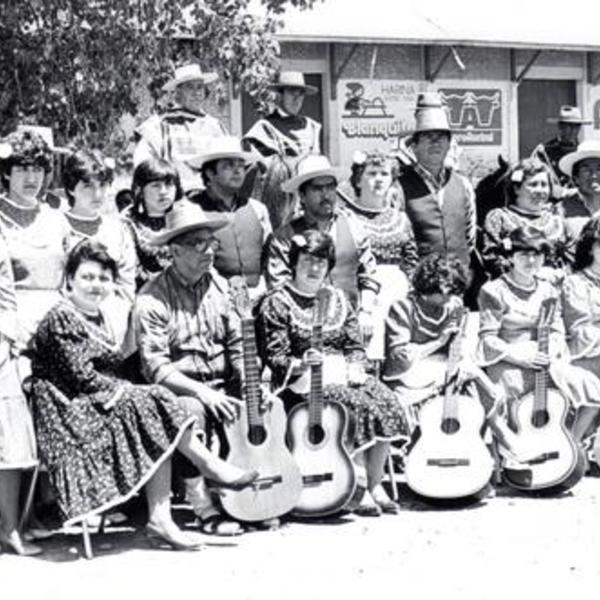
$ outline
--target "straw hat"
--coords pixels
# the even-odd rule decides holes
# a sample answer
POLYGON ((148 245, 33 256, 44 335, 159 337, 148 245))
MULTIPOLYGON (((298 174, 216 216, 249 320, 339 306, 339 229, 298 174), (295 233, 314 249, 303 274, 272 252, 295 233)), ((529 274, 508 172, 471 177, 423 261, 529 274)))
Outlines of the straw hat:
POLYGON ((50 127, 34 125, 28 125, 22 124, 17 126, 16 131, 19 133, 28 131, 39 136, 44 140, 52 152, 63 154, 66 154, 71 152, 68 148, 55 146, 54 143, 53 131, 50 127))
POLYGON ((212 83, 218 79, 217 73, 213 72, 209 72, 203 73, 199 65, 194 63, 182 66, 175 69, 174 77, 162 86, 163 91, 172 91, 181 84, 191 81, 200 81, 206 84, 212 83))
POLYGON ((296 71, 281 71, 276 82, 268 86, 268 88, 276 91, 280 91, 284 88, 288 88, 303 89, 306 95, 315 95, 319 90, 314 86, 305 84, 304 74, 296 71))
POLYGON ((560 170, 569 176, 572 176, 573 167, 577 163, 588 158, 595 158, 600 159, 600 140, 588 140, 579 144, 576 151, 567 154, 561 158, 558 164, 560 170))
POLYGON ((439 94, 435 92, 426 92, 418 95, 415 113, 416 126, 412 134, 416 133, 430 131, 451 131, 447 111, 439 94))
POLYGON ((166 225, 166 229, 153 237, 151 241, 151 245, 158 246, 167 244, 174 238, 186 232, 198 229, 208 229, 214 231, 223 228, 229 224, 229 220, 224 214, 205 211, 198 205, 185 200, 180 200, 174 204, 172 209, 165 215, 166 225))
POLYGON ((239 158, 243 160, 247 163, 254 162, 255 158, 254 154, 243 150, 240 139, 235 136, 219 136, 211 139, 206 153, 194 156, 186 161, 189 166, 196 169, 201 169, 205 163, 225 158, 239 158))
POLYGON ((547 119, 547 123, 563 123, 580 125, 591 124, 593 121, 583 119, 581 111, 579 107, 574 106, 562 105, 560 109, 558 117, 552 117, 547 119))
POLYGON ((305 182, 314 178, 324 176, 331 176, 337 181, 337 175, 329 160, 326 156, 314 154, 307 156, 297 163, 296 169, 297 173, 287 181, 281 184, 281 188, 284 192, 291 193, 295 192, 305 182))

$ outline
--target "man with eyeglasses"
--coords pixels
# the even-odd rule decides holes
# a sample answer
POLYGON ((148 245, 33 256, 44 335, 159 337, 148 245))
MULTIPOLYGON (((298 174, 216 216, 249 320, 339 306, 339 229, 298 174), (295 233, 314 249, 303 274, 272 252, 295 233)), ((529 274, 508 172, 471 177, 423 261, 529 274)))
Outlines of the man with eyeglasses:
POLYGON ((310 155, 298 163, 297 174, 282 186, 287 193, 298 193, 303 214, 277 230, 268 240, 265 253, 267 286, 273 287, 293 277, 289 261, 289 250, 292 237, 306 230, 315 228, 330 234, 335 242, 336 263, 330 274, 331 284, 345 290, 357 311, 363 339, 367 342, 373 333, 372 313, 379 286, 374 277, 376 264, 367 235, 356 217, 339 209, 337 205, 337 176, 328 159, 322 155, 310 155))
MULTIPOLYGON (((235 419, 238 407, 244 406, 240 400, 242 363, 241 323, 231 303, 228 281, 219 275, 213 265, 215 251, 219 248, 218 232, 228 225, 228 219, 222 215, 204 211, 197 205, 182 199, 166 216, 166 229, 152 241, 157 245, 169 244, 173 262, 140 290, 135 305, 135 326, 143 374, 149 382, 161 384, 175 393, 192 413, 197 415, 209 442, 214 435, 218 437, 223 454, 227 445, 220 422, 235 419)), ((212 503, 200 479, 195 477, 187 480, 188 497, 198 517, 203 532, 220 535, 235 535, 243 531, 240 525, 223 517, 212 503)))
POLYGON ((244 194, 242 188, 247 167, 253 162, 254 155, 243 150, 239 138, 232 136, 225 136, 213 140, 207 152, 189 160, 188 164, 194 168, 201 171, 206 189, 191 199, 205 210, 227 216, 229 224, 214 234, 221 243, 214 253, 214 264, 218 272, 227 279, 236 276, 244 277, 251 296, 256 297, 265 291, 264 278, 261 273, 261 257, 264 244, 272 229, 267 209, 263 203, 244 194))

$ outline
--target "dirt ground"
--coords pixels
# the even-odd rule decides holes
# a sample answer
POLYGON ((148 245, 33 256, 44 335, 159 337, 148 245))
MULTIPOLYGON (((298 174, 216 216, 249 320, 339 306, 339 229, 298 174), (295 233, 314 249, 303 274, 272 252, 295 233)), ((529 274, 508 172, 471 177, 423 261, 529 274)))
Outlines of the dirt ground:
MULTIPOLYGON (((95 560, 82 559, 81 537, 75 533, 60 535, 43 543, 45 552, 42 558, 21 558, 6 554, 0 555, 0 598, 54 600, 110 598, 181 599, 206 597, 241 600, 297 600, 440 597, 465 600, 595 597, 600 587, 600 478, 586 478, 570 493, 560 498, 544 499, 517 496, 502 488, 495 497, 470 508, 432 509, 411 499, 405 489, 401 489, 402 514, 372 518, 350 516, 327 523, 287 523, 276 531, 253 532, 233 539, 206 537, 207 546, 200 552, 190 553, 151 549, 142 533, 129 527, 109 528, 104 535, 94 536, 95 560)), ((189 511, 177 511, 178 520, 190 521, 189 511)))

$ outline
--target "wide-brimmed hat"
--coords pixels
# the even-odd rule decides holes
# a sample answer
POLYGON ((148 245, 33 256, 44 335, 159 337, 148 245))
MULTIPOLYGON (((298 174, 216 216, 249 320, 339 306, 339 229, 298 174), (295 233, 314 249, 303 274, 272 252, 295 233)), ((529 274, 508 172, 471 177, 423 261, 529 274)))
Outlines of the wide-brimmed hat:
POLYGON ((418 95, 415 112, 415 119, 416 123, 413 135, 416 133, 430 131, 444 131, 451 132, 447 109, 444 104, 440 95, 435 92, 426 92, 418 95))
POLYGON ((595 158, 600 159, 600 140, 588 140, 579 144, 576 151, 567 154, 560 159, 558 166, 561 171, 569 176, 572 176, 573 167, 577 163, 588 158, 595 158))
POLYGON ((337 182, 338 178, 335 170, 326 156, 314 154, 307 156, 298 162, 296 168, 296 174, 287 181, 281 184, 281 187, 284 192, 291 193, 295 192, 303 183, 317 177, 326 176, 332 176, 337 182))
POLYGON ((560 108, 558 117, 552 117, 547 119, 547 122, 552 123, 563 123, 583 125, 592 123, 592 121, 583 119, 580 107, 564 105, 560 107, 560 108))
POLYGON ((303 89, 306 95, 313 95, 317 93, 319 89, 314 86, 306 84, 303 72, 293 71, 281 71, 278 76, 277 81, 269 85, 268 88, 276 91, 280 91, 284 88, 288 88, 303 89))
POLYGON ((17 126, 16 130, 18 133, 27 131, 36 134, 44 140, 52 152, 63 154, 66 154, 72 151, 65 147, 54 146, 54 142, 53 131, 50 127, 34 125, 21 124, 17 126))
POLYGON ((212 83, 218 79, 217 73, 213 72, 203 72, 198 64, 195 63, 182 66, 175 69, 174 77, 162 86, 163 91, 172 91, 180 84, 191 81, 201 81, 205 84, 212 83))
POLYGON ((208 146, 208 150, 203 154, 193 156, 186 160, 187 164, 193 168, 200 170, 205 163, 226 158, 239 158, 243 160, 247 163, 253 162, 257 159, 254 154, 243 150, 240 139, 235 136, 221 136, 212 138, 208 146))
POLYGON ((230 221, 224 214, 220 213, 204 211, 199 205, 192 203, 187 200, 181 200, 174 203, 173 207, 165 216, 166 226, 165 230, 155 235, 151 241, 152 245, 159 246, 167 244, 176 237, 186 232, 198 229, 207 229, 214 231, 222 228, 228 225, 230 221))

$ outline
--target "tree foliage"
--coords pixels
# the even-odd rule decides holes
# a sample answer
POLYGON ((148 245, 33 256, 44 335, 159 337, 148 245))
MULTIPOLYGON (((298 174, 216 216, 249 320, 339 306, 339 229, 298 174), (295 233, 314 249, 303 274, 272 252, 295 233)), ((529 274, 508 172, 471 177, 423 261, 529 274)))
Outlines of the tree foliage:
POLYGON ((76 142, 103 148, 114 154, 123 142, 116 133, 118 120, 125 113, 137 114, 141 87, 145 86, 156 101, 161 94, 160 89, 177 65, 194 58, 207 69, 220 71, 222 87, 216 91, 223 98, 230 83, 237 92, 242 88, 254 95, 259 93, 278 67, 279 48, 275 36, 287 7, 310 8, 317 0, 261 0, 266 16, 259 18, 249 12, 250 0, 13 0, 0 2, 0 132, 12 130, 19 121, 51 126, 59 143, 76 142))

